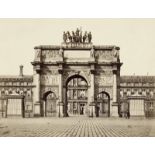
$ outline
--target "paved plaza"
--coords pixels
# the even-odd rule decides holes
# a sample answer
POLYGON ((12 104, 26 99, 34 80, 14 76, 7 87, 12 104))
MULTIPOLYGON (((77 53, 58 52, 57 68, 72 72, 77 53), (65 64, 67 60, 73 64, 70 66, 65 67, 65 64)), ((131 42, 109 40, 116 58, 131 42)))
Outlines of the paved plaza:
POLYGON ((129 119, 119 118, 97 118, 79 117, 57 118, 52 118, 48 117, 50 118, 24 118, 26 119, 20 118, 6 118, 0 119, 0 136, 3 137, 142 137, 155 136, 155 119, 150 119, 134 118, 127 120, 129 119))

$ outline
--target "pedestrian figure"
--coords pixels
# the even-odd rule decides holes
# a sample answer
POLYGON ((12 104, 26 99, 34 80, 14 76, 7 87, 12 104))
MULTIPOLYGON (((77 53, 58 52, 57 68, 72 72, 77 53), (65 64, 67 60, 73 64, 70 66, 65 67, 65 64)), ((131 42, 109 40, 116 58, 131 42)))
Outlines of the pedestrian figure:
POLYGON ((128 120, 130 117, 130 112, 128 110, 127 115, 128 120))

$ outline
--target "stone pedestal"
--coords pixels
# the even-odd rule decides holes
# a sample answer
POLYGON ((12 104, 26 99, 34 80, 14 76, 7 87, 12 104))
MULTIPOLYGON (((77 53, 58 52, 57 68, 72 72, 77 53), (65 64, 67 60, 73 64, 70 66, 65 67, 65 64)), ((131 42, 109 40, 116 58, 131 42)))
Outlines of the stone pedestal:
POLYGON ((63 103, 61 102, 60 101, 57 105, 57 116, 59 117, 63 117, 63 103))
POLYGON ((34 107, 34 115, 40 116, 41 112, 40 107, 40 102, 35 102, 34 107))
POLYGON ((96 116, 95 113, 95 104, 93 103, 92 102, 89 106, 89 117, 95 117, 96 116))
POLYGON ((119 116, 118 113, 118 105, 116 103, 113 105, 112 105, 111 109, 112 107, 111 112, 111 116, 118 117, 119 116))

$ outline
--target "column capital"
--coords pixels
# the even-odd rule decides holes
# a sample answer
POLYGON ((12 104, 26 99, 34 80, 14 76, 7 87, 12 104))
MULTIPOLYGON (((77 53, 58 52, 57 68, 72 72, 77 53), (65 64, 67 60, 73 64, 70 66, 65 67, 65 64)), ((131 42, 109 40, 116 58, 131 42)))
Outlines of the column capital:
POLYGON ((38 75, 41 71, 41 66, 42 65, 38 64, 34 66, 34 69, 38 75))
POLYGON ((95 102, 90 102, 89 106, 95 106, 96 105, 95 102))
POLYGON ((118 106, 118 102, 114 102, 113 101, 112 106, 118 106))
POLYGON ((63 74, 63 70, 62 69, 58 69, 58 73, 61 74, 63 74))
POLYGON ((92 64, 90 66, 90 72, 91 74, 95 74, 95 66, 96 65, 92 64))
POLYGON ((36 72, 39 76, 41 72, 41 70, 36 70, 36 72))
POLYGON ((63 52, 64 51, 62 45, 59 50, 61 52, 63 52))
POLYGON ((58 70, 59 74, 62 74, 63 72, 63 63, 59 63, 58 70))
POLYGON ((63 106, 65 104, 63 102, 59 101, 57 105, 59 106, 63 106))
POLYGON ((113 70, 113 74, 117 74, 117 70, 113 70))
POLYGON ((95 70, 90 70, 91 75, 92 74, 95 74, 95 70))

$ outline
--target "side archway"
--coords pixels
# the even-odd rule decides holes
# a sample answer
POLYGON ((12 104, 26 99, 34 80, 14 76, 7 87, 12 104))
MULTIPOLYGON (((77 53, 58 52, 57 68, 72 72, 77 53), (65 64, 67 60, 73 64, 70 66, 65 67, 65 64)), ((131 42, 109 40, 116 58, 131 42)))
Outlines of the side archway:
POLYGON ((97 99, 96 108, 95 113, 96 111, 96 116, 99 117, 99 116, 102 117, 110 117, 110 96, 107 92, 103 91, 99 93, 98 92, 97 99))
POLYGON ((44 93, 43 98, 44 102, 43 109, 44 115, 45 117, 49 117, 56 116, 57 112, 56 108, 57 104, 57 98, 55 93, 51 91, 47 91, 49 92, 44 93))

